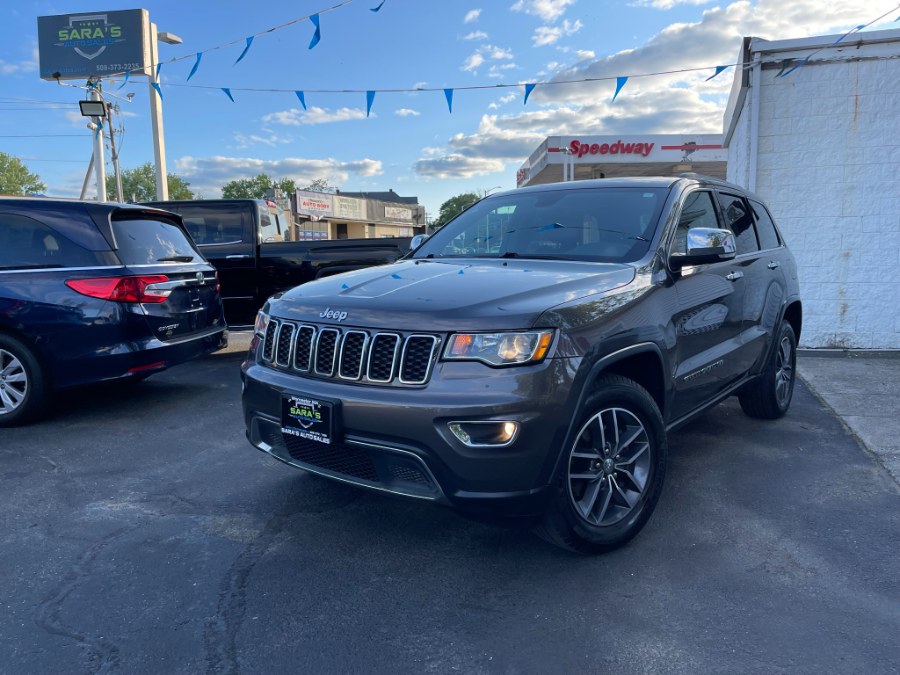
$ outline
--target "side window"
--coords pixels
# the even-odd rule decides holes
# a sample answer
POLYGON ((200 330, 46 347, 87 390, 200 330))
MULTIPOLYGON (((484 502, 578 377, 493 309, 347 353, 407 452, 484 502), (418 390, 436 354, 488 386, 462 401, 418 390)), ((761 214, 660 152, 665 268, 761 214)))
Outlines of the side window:
POLYGON ((766 250, 779 247, 781 243, 778 236, 774 223, 766 208, 758 202, 750 201, 756 220, 757 233, 759 237, 761 249, 766 250))
POLYGON ((751 211, 746 201, 741 196, 719 193, 719 203, 723 213, 726 227, 733 231, 736 239, 737 255, 745 254, 760 251, 756 236, 751 211))
POLYGON ((720 228, 710 192, 700 190, 689 194, 683 204, 676 229, 672 250, 673 253, 687 253, 686 241, 688 230, 692 228, 720 228))
POLYGON ((96 253, 84 249, 38 221, 28 217, 11 214, 0 214, 0 268, 59 267, 76 267, 97 265, 99 261, 96 253))
POLYGON ((276 226, 270 216, 267 206, 261 206, 258 207, 258 211, 260 222, 259 234, 261 242, 269 242, 278 240, 276 226))

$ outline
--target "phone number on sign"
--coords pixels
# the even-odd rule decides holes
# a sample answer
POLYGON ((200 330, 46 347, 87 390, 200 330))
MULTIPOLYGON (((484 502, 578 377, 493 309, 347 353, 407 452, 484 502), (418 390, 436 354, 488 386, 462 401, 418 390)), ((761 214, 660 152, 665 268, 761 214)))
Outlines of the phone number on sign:
POLYGON ((95 67, 97 72, 107 72, 114 73, 129 72, 142 69, 142 66, 138 63, 126 63, 122 64, 99 64, 95 67))

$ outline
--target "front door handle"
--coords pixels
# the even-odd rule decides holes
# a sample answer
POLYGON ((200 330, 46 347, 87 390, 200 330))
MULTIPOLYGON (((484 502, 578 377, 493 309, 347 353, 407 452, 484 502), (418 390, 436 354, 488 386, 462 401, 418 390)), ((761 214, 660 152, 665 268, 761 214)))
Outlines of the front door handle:
POLYGON ((770 261, 767 266, 768 268, 773 270, 779 267, 779 263, 776 261, 770 261))
POLYGON ((235 255, 228 255, 227 254, 226 259, 247 259, 251 257, 250 255, 246 254, 237 254, 235 255))
POLYGON ((726 279, 730 281, 735 281, 743 277, 744 273, 740 271, 732 272, 725 276, 726 279))

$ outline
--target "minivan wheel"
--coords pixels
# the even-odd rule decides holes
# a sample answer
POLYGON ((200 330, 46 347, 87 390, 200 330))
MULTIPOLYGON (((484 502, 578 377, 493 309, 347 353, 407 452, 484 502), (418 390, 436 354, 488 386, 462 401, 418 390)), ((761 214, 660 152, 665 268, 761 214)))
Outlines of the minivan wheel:
POLYGON ((24 343, 10 336, 0 334, 0 427, 23 424, 33 419, 43 410, 47 396, 47 390, 43 371, 38 360, 33 353, 24 343))
POLYGON ((791 324, 783 321, 777 333, 777 344, 762 374, 739 394, 739 401, 744 413, 753 418, 768 419, 776 419, 782 417, 787 411, 791 403, 794 386, 796 366, 796 338, 791 324))
POLYGON ((636 535, 648 520, 660 496, 666 471, 667 443, 662 417, 655 402, 648 392, 632 380, 619 376, 606 376, 597 382, 597 391, 589 396, 579 418, 573 440, 562 454, 552 490, 548 512, 535 529, 537 534, 555 545, 578 552, 591 554, 605 552, 623 545, 636 535))

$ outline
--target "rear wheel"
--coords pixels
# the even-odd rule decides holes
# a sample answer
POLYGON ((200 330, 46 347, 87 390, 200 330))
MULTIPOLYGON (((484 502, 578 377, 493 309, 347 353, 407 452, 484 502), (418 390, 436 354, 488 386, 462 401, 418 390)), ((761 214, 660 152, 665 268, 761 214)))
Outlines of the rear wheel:
POLYGON ((565 451, 561 459, 548 512, 536 528, 537 534, 556 545, 581 553, 599 553, 619 547, 635 536, 648 520, 660 496, 666 469, 667 444, 661 415, 655 402, 648 392, 631 380, 618 376, 608 376, 597 382, 598 391, 589 397, 582 411, 574 441, 565 451))
POLYGON ((739 394, 739 401, 744 413, 751 417, 763 419, 776 419, 782 417, 787 411, 791 403, 794 386, 796 361, 796 339, 792 326, 783 321, 777 334, 777 344, 762 374, 747 388, 739 394))
POLYGON ((19 340, 10 336, 0 334, 0 427, 23 424, 35 418, 44 408, 47 398, 47 389, 42 368, 32 350, 19 340))

